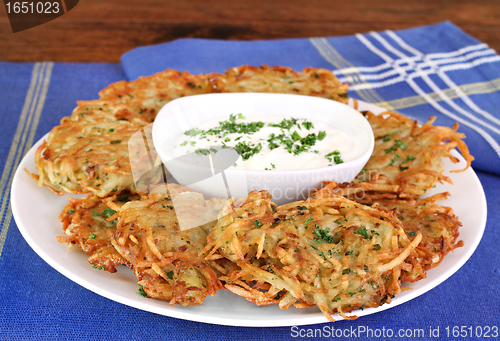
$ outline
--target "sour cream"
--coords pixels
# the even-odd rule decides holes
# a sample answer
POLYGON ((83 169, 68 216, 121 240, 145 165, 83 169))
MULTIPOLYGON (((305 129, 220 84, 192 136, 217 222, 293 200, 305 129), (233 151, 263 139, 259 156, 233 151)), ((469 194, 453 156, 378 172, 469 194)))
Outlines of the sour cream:
POLYGON ((205 121, 197 127, 186 132, 175 142, 173 153, 176 158, 193 152, 205 155, 216 152, 216 148, 233 148, 238 151, 242 159, 234 167, 250 170, 288 170, 311 169, 332 166, 353 160, 359 155, 360 146, 355 139, 319 120, 303 119, 281 116, 268 116, 257 113, 247 114, 238 114, 205 121))

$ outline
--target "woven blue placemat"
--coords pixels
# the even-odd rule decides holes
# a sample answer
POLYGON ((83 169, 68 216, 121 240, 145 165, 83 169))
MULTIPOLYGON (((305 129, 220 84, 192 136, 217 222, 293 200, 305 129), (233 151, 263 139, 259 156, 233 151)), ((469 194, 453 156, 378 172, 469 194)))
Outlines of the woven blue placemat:
MULTIPOLYGON (((345 37, 277 40, 248 42, 183 39, 169 43, 135 49, 124 55, 121 64, 13 63, 0 62, 0 112, 2 116, 0 159, 1 226, 0 235, 0 340, 94 340, 113 339, 262 340, 281 340, 303 335, 328 336, 327 330, 341 330, 345 339, 390 339, 374 333, 372 338, 358 332, 360 328, 407 333, 422 328, 425 336, 412 338, 430 340, 429 330, 439 328, 439 339, 447 339, 447 326, 451 337, 454 325, 472 327, 474 336, 479 329, 486 333, 486 326, 498 326, 500 321, 498 311, 500 292, 498 285, 500 267, 496 261, 500 239, 500 201, 496 194, 500 189, 500 161, 498 145, 500 141, 500 58, 496 53, 449 22, 401 31, 372 33, 345 37), (247 328, 210 325, 161 316, 125 306, 92 293, 69 280, 47 265, 25 242, 15 224, 10 207, 10 184, 17 165, 30 146, 74 109, 77 100, 97 98, 97 92, 108 84, 121 79, 133 79, 170 68, 198 73, 217 72, 242 64, 259 65, 284 65, 299 70, 306 66, 321 67, 334 70, 338 77, 351 84, 350 96, 425 120, 430 116, 438 116, 436 124, 451 125, 457 120, 475 159, 473 165, 484 187, 488 203, 488 221, 484 236, 475 253, 461 269, 446 281, 426 294, 399 306, 355 320, 313 326, 268 328, 247 328)), ((494 328, 488 334, 494 337, 494 328)))

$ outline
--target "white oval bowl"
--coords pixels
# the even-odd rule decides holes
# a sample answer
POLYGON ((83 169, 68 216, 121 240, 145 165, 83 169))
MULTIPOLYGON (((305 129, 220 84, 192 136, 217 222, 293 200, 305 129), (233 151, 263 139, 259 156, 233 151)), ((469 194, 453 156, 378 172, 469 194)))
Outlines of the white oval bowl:
POLYGON ((356 110, 339 102, 317 97, 287 94, 255 93, 219 93, 184 97, 171 101, 160 110, 153 125, 152 135, 155 149, 168 170, 178 183, 209 196, 222 197, 233 196, 237 198, 244 197, 252 190, 268 190, 277 204, 298 200, 303 200, 310 196, 312 190, 319 187, 322 181, 331 180, 342 183, 352 181, 365 165, 372 153, 374 146, 374 135, 368 121, 356 110), (184 132, 198 126, 208 120, 240 113, 244 115, 257 112, 264 115, 289 117, 322 121, 330 126, 347 134, 361 146, 357 156, 353 160, 332 166, 310 169, 260 171, 239 169, 229 167, 222 173, 215 171, 215 176, 206 178, 207 168, 189 163, 176 161, 173 151, 174 145, 184 132), (204 178, 207 180, 193 183, 194 179, 204 178))

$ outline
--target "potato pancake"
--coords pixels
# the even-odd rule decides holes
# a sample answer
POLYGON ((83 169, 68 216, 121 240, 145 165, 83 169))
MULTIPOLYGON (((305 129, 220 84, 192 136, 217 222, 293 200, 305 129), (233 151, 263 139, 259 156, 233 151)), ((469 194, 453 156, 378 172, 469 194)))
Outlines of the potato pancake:
POLYGON ((110 105, 107 101, 94 101, 80 102, 78 107, 70 117, 63 118, 60 125, 52 129, 47 139, 38 149, 36 155, 36 164, 39 175, 31 175, 38 179, 40 185, 44 185, 49 188, 55 193, 61 195, 67 192, 77 194, 92 192, 101 197, 124 190, 135 191, 128 153, 128 139, 149 122, 123 105, 110 105))
POLYGON ((171 304, 192 305, 203 304, 206 295, 215 295, 216 291, 222 287, 218 279, 218 275, 211 266, 211 262, 197 255, 205 247, 207 233, 215 223, 219 211, 227 200, 212 199, 206 202, 201 194, 195 193, 184 187, 168 185, 170 192, 177 191, 175 209, 172 199, 173 193, 168 193, 163 186, 137 201, 131 201, 120 207, 110 206, 118 212, 116 216, 118 220, 116 232, 108 232, 111 242, 119 253, 130 263, 137 277, 142 289, 148 297, 169 300, 171 304), (191 212, 192 226, 199 222, 198 227, 185 230, 181 230, 177 215, 181 211, 187 211, 191 212))
POLYGON ((214 86, 210 81, 213 75, 192 75, 188 72, 181 72, 169 69, 168 70, 146 77, 141 77, 133 81, 120 81, 112 84, 99 92, 100 99, 117 104, 125 104, 134 112, 141 115, 150 122, 153 122, 158 112, 165 104, 174 99, 181 97, 193 95, 209 93, 215 91, 214 86))
POLYGON ((348 100, 347 90, 349 85, 340 83, 336 76, 329 70, 317 68, 304 68, 302 72, 297 72, 290 68, 280 66, 270 67, 263 65, 262 67, 248 66, 235 67, 226 71, 224 75, 217 75, 214 82, 217 90, 223 92, 259 92, 296 94, 321 97, 334 100, 342 103, 347 104, 348 100))
POLYGON ((416 199, 425 194, 439 182, 445 181, 451 183, 451 179, 443 174, 442 159, 448 158, 455 163, 459 160, 451 154, 451 150, 458 148, 468 163, 463 170, 456 170, 451 172, 459 172, 467 169, 474 158, 470 154, 466 145, 463 141, 465 135, 457 132, 458 124, 453 128, 432 125, 435 117, 431 119, 423 125, 419 125, 418 122, 394 112, 387 112, 376 115, 370 112, 363 112, 373 129, 375 140, 374 150, 369 160, 362 170, 351 183, 337 184, 337 194, 342 195, 358 202, 371 203, 381 199, 410 198, 416 199))
MULTIPOLYGON (((416 248, 416 259, 409 259, 415 256, 415 254, 405 261, 412 263, 412 271, 406 270, 402 272, 402 280, 411 282, 415 282, 426 277, 426 270, 430 269, 437 266, 449 252, 463 245, 463 241, 457 241, 461 224, 451 208, 438 205, 437 201, 445 200, 449 195, 446 191, 424 199, 380 199, 375 201, 372 206, 385 211, 394 213, 401 223, 410 240, 413 240, 419 232, 422 236, 422 240, 416 248)), ((342 186, 332 181, 327 183, 324 187, 314 192, 312 197, 319 198, 335 197, 344 192, 342 186)))
POLYGON ((294 304, 298 307, 317 305, 327 318, 333 321, 332 314, 337 312, 347 319, 356 317, 347 317, 344 313, 360 308, 378 306, 388 302, 401 291, 401 273, 404 265, 408 271, 411 265, 403 261, 411 256, 416 257, 415 248, 421 240, 420 231, 411 242, 396 217, 391 213, 371 208, 340 197, 295 202, 277 207, 271 200, 271 196, 265 191, 257 192, 253 191, 240 208, 220 219, 208 237, 208 243, 202 254, 209 259, 218 259, 222 256, 237 264, 240 269, 231 272, 222 278, 226 281, 225 288, 259 305, 276 303, 283 309, 294 304))
POLYGON ((96 267, 113 273, 116 272, 116 266, 122 264, 131 267, 131 264, 118 253, 113 246, 107 232, 109 230, 116 230, 116 220, 109 221, 109 218, 117 212, 108 207, 108 202, 113 202, 113 205, 118 206, 122 205, 126 202, 139 199, 138 195, 125 192, 104 200, 93 194, 88 195, 81 199, 69 198, 70 203, 65 207, 60 216, 60 221, 63 222, 63 227, 66 237, 58 237, 59 242, 77 246, 89 256, 88 261, 96 267))
POLYGON ((422 235, 422 240, 416 248, 416 259, 411 259, 412 255, 406 260, 411 262, 413 265, 420 264, 411 271, 403 271, 401 277, 403 281, 415 282, 421 279, 425 278, 425 271, 438 266, 446 255, 455 248, 463 246, 463 241, 457 241, 459 234, 459 229, 462 225, 458 219, 453 213, 451 208, 437 205, 435 200, 442 196, 446 197, 448 193, 442 193, 430 198, 415 200, 380 201, 377 208, 394 212, 402 224, 405 231, 411 240, 420 232, 422 235))

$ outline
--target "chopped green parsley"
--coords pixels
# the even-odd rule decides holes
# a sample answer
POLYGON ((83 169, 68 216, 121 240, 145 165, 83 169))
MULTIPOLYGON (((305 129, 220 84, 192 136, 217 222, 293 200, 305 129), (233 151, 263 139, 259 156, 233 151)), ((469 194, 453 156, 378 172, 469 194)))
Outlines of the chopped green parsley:
POLYGON ((356 232, 355 230, 354 234, 358 234, 362 236, 366 239, 370 239, 370 237, 367 232, 367 229, 364 227, 359 228, 356 232))
POLYGON ((331 236, 329 234, 330 229, 329 228, 323 229, 321 229, 319 225, 316 224, 315 227, 316 228, 313 232, 313 233, 318 239, 315 240, 321 243, 322 242, 330 244, 333 243, 334 238, 331 236))
MULTIPOLYGON (((246 119, 240 112, 238 115, 231 114, 228 120, 220 121, 216 127, 205 130, 195 128, 185 131, 184 134, 191 137, 196 137, 202 140, 210 141, 209 137, 215 137, 221 140, 223 148, 229 148, 225 144, 232 141, 227 134, 238 134, 251 135, 259 131, 266 126, 280 128, 281 134, 270 133, 267 138, 261 140, 267 142, 267 147, 271 150, 275 149, 281 146, 290 154, 297 155, 306 152, 318 152, 310 149, 319 141, 321 141, 328 135, 324 130, 317 133, 309 133, 305 135, 295 130, 292 133, 291 129, 295 127, 303 131, 302 126, 307 130, 315 129, 313 123, 306 119, 284 118, 278 123, 265 123, 261 121, 247 122, 237 122, 238 119, 246 119)), ((233 148, 242 156, 244 162, 262 150, 263 146, 261 142, 255 143, 239 140, 244 136, 239 136, 232 142, 240 141, 233 148)), ((334 154, 329 155, 330 161, 338 164, 343 162, 337 150, 334 154)), ((195 152, 199 154, 206 155, 216 150, 205 148, 199 148, 195 152)), ((184 141, 179 146, 186 146, 189 141, 184 141)), ((274 164, 271 163, 272 170, 276 168, 274 164)), ((195 141, 190 141, 192 147, 195 141)))
POLYGON ((117 213, 117 212, 108 207, 103 212, 99 213, 96 211, 92 209, 93 215, 93 217, 99 216, 99 215, 103 216, 107 218, 109 218, 115 214, 117 213))
POLYGON ((142 285, 139 285, 138 289, 136 293, 144 297, 148 297, 142 285))
POLYGON ((325 156, 326 159, 331 162, 336 162, 334 163, 339 164, 343 163, 343 160, 341 158, 340 152, 337 150, 334 151, 326 155, 325 156))

